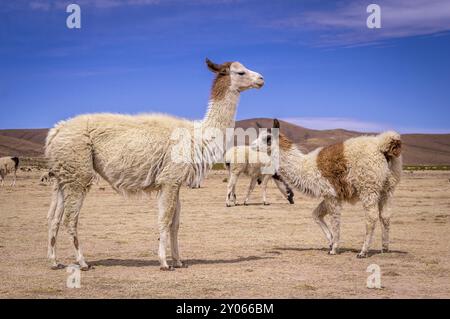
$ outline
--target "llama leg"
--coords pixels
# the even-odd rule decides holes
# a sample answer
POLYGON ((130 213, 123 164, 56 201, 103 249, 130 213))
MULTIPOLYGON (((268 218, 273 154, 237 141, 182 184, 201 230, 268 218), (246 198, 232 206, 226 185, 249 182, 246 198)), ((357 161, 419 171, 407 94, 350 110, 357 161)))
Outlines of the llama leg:
POLYGON ((15 186, 16 185, 16 181, 17 177, 16 170, 14 170, 13 173, 13 179, 12 186, 15 186))
POLYGON ((251 180, 246 197, 244 203, 244 205, 247 205, 248 203, 249 198, 254 189, 255 186, 257 182, 257 178, 253 177, 251 177, 251 180))
POLYGON ((176 210, 178 205, 179 187, 178 185, 163 185, 159 194, 158 202, 159 210, 158 223, 160 235, 159 250, 160 270, 173 270, 173 267, 169 267, 166 256, 167 244, 169 234, 176 210))
POLYGON ((284 197, 287 198, 288 196, 288 191, 284 184, 278 179, 273 177, 273 180, 275 184, 284 197))
POLYGON ((341 206, 339 202, 332 200, 334 201, 327 201, 327 210, 329 211, 332 237, 332 242, 331 249, 329 253, 330 255, 334 255, 338 253, 339 242, 340 238, 340 228, 341 210, 341 206))
POLYGON ((388 204, 389 204, 387 199, 383 200, 380 200, 379 205, 379 215, 381 223, 382 233, 382 252, 388 252, 389 250, 389 242, 390 222, 391 214, 389 209, 388 208, 388 204))
POLYGON ((333 242, 332 239, 332 235, 327 225, 324 220, 324 218, 328 213, 327 206, 325 200, 319 204, 313 212, 313 218, 314 220, 319 226, 325 235, 328 241, 330 249, 331 250, 333 242))
POLYGON ((86 262, 81 250, 78 237, 78 232, 77 230, 79 214, 86 194, 86 189, 81 187, 77 185, 66 185, 64 192, 64 207, 65 223, 67 227, 67 230, 74 246, 75 252, 76 260, 80 266, 81 270, 85 271, 89 270, 89 266, 86 262))
POLYGON ((1 186, 5 185, 4 184, 4 175, 2 170, 0 170, 0 172, 1 186))
POLYGON ((176 211, 175 212, 170 230, 171 246, 171 250, 173 262, 173 267, 176 268, 182 268, 184 265, 179 255, 178 238, 178 233, 180 221, 179 222, 180 217, 180 213, 181 207, 179 197, 179 195, 178 195, 176 211))
POLYGON ((63 214, 64 209, 63 196, 62 192, 56 184, 55 184, 52 197, 52 201, 49 209, 47 218, 48 220, 48 257, 51 263, 51 268, 55 270, 58 269, 64 268, 64 266, 57 263, 56 258, 56 244, 57 236, 59 228, 63 214))
POLYGON ((269 205, 268 201, 267 200, 267 185, 269 180, 271 176, 269 175, 264 175, 262 184, 263 194, 263 204, 265 205, 269 205))
POLYGON ((234 205, 236 205, 236 202, 235 187, 239 176, 240 175, 231 173, 229 179, 229 180, 227 188, 227 192, 226 205, 227 207, 231 207, 233 202, 234 205))
POLYGON ((365 207, 366 211, 366 231, 364 243, 361 252, 356 256, 359 258, 364 258, 368 257, 368 253, 371 243, 373 236, 374 231, 378 217, 379 214, 377 205, 370 205, 372 206, 365 207))
POLYGON ((285 184, 279 175, 273 175, 272 178, 276 185, 279 190, 283 195, 289 202, 290 204, 294 204, 294 194, 292 190, 287 184, 285 184))

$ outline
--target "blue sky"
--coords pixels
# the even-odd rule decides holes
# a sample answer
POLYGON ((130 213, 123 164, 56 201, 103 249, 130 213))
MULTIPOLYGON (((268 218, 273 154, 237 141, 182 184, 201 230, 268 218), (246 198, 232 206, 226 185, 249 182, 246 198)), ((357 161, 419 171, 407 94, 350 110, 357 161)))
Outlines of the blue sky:
POLYGON ((205 113, 212 77, 204 65, 205 56, 217 62, 238 60, 251 69, 263 74, 267 82, 264 88, 243 93, 238 111, 238 119, 253 117, 278 117, 312 128, 324 129, 337 127, 365 131, 395 129, 403 132, 450 133, 450 0, 323 1, 205 0, 93 0, 53 1, 49 0, 13 1, 0 0, 0 128, 27 128, 50 127, 57 121, 82 113, 95 112, 115 112, 126 113, 163 112, 194 119, 201 118, 205 113), (66 24, 66 5, 77 2, 81 8, 82 29, 67 29, 66 24), (381 29, 368 29, 366 6, 374 1, 381 6, 381 29))

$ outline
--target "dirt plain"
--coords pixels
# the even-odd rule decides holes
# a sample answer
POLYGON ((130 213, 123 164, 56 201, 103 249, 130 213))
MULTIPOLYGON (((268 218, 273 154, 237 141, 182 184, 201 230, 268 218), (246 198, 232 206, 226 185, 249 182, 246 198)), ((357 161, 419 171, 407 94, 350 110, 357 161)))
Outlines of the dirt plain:
MULTIPOLYGON (((67 270, 51 270, 46 258, 47 234, 46 214, 50 201, 51 186, 39 183, 40 171, 20 172, 16 188, 6 185, 0 189, 0 298, 450 298, 450 172, 405 172, 392 204, 391 252, 381 254, 380 228, 378 224, 370 258, 357 260, 356 255, 361 247, 364 233, 364 214, 360 205, 345 205, 342 218, 341 254, 332 257, 327 254, 325 239, 310 214, 319 201, 296 193, 294 206, 284 200, 271 181, 269 194, 270 206, 261 205, 261 189, 256 187, 249 206, 225 207, 225 171, 213 171, 200 189, 182 188, 182 206, 180 236, 180 251, 189 267, 171 272, 160 272, 157 254, 158 241, 156 200, 152 198, 125 198, 117 194, 104 182, 94 186, 86 200, 80 216, 80 242, 87 260, 95 269, 81 273, 81 289, 66 289, 67 270), (367 267, 372 264, 380 265, 382 290, 366 288, 367 267)), ((63 227, 58 239, 58 260, 66 265, 74 262, 73 248, 63 227)), ((249 179, 242 177, 238 185, 238 199, 242 201, 249 179)))

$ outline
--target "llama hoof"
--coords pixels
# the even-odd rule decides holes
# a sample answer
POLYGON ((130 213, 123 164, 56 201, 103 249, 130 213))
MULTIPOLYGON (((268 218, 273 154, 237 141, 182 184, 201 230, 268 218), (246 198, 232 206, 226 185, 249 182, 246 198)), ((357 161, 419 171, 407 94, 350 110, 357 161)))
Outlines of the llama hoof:
POLYGON ((381 251, 381 253, 389 253, 390 252, 389 248, 383 248, 381 251))
POLYGON ((162 271, 174 271, 175 269, 174 267, 170 266, 161 266, 160 269, 162 271))
POLYGON ((80 269, 82 271, 86 271, 94 269, 94 267, 89 265, 84 265, 86 266, 81 266, 80 269))
POLYGON ((173 266, 173 268, 188 268, 188 267, 187 263, 179 261, 180 262, 175 263, 173 266))
POLYGON ((57 270, 64 269, 65 267, 65 265, 61 264, 56 264, 51 266, 51 270, 57 270))
POLYGON ((243 203, 244 206, 248 206, 248 203, 246 202, 243 203))
POLYGON ((332 250, 331 250, 327 253, 330 255, 337 255, 337 252, 332 250))
POLYGON ((265 206, 269 206, 271 204, 267 202, 264 202, 263 205, 265 206))
POLYGON ((365 252, 360 252, 356 257, 360 259, 365 258, 369 257, 367 256, 369 255, 365 252))

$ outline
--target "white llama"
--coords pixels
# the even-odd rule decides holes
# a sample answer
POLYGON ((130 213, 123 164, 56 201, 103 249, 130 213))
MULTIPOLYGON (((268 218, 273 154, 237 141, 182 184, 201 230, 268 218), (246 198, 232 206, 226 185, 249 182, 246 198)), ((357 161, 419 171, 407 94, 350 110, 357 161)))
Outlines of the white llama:
POLYGON ((241 146, 236 146, 227 151, 226 164, 229 174, 228 180, 226 202, 226 206, 230 207, 237 204, 235 189, 239 176, 243 173, 250 177, 251 181, 243 204, 247 206, 249 198, 257 183, 262 184, 263 196, 263 205, 269 205, 267 198, 267 187, 268 181, 272 178, 278 188, 283 195, 289 202, 290 204, 294 204, 294 193, 287 183, 276 173, 269 173, 269 167, 271 164, 271 159, 267 152, 259 151, 252 148, 252 146, 240 145, 241 146), (264 172, 266 168, 268 172, 264 172))
MULTIPOLYGON (((280 165, 279 170, 280 175, 289 183, 305 194, 315 197, 323 197, 323 200, 313 212, 313 217, 324 233, 330 245, 330 254, 336 254, 338 250, 340 231, 340 217, 342 202, 354 203, 360 201, 365 209, 366 219, 366 231, 364 243, 361 252, 357 255, 358 259, 367 257, 377 219, 380 219, 382 228, 382 251, 389 251, 389 243, 390 214, 387 205, 401 177, 402 168, 401 145, 401 138, 398 133, 390 131, 374 136, 363 136, 349 139, 344 142, 317 149, 307 154, 303 154, 287 137, 280 133, 279 138, 280 165), (331 220, 331 230, 325 222, 324 217, 329 213, 331 220)), ((274 119, 273 128, 280 128, 279 120, 274 119)), ((261 135, 259 139, 263 141, 265 137, 261 135)))
MULTIPOLYGON (((183 266, 178 249, 178 235, 180 208, 179 192, 181 184, 189 177, 204 176, 211 163, 184 162, 174 161, 171 156, 176 143, 173 139, 174 129, 185 129, 193 136, 194 122, 164 115, 146 115, 134 116, 110 114, 91 114, 78 116, 67 121, 61 122, 48 132, 46 144, 46 153, 55 182, 52 201, 49 211, 48 255, 53 269, 61 268, 56 259, 56 239, 60 223, 63 215, 76 251, 76 258, 83 271, 89 269, 80 248, 77 232, 78 217, 84 199, 94 178, 96 172, 120 193, 129 194, 157 192, 159 212, 158 223, 160 235, 159 256, 161 270, 169 270, 183 266), (170 233, 173 267, 169 267, 165 256, 170 233)), ((240 62, 228 62, 220 65, 213 63, 207 59, 206 62, 209 69, 216 74, 211 91, 209 105, 205 117, 201 123, 202 129, 216 129, 222 132, 235 125, 235 115, 240 93, 246 89, 263 87, 264 81, 262 75, 245 68, 240 62)), ((209 145, 210 140, 202 139, 200 148, 205 153, 211 154, 218 150, 209 145)))
POLYGON ((13 174, 13 180, 11 186, 15 186, 17 177, 17 171, 19 164, 19 158, 17 157, 12 157, 6 156, 8 157, 1 157, 0 160, 0 175, 1 183, 0 185, 3 186, 4 182, 5 179, 8 174, 12 172, 13 174))

